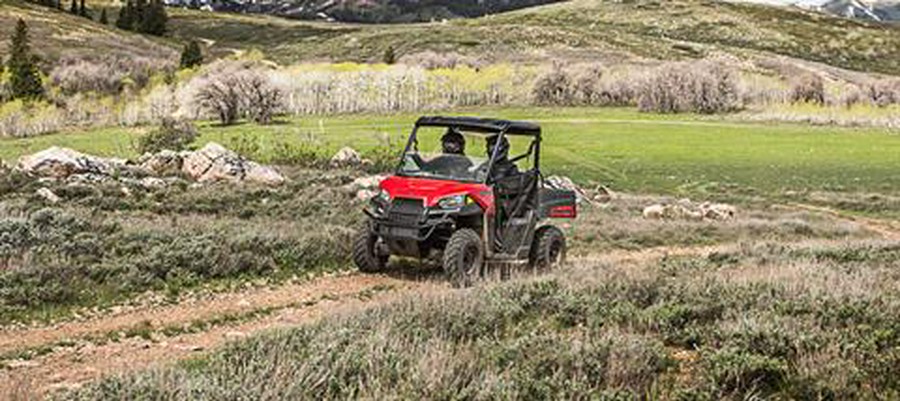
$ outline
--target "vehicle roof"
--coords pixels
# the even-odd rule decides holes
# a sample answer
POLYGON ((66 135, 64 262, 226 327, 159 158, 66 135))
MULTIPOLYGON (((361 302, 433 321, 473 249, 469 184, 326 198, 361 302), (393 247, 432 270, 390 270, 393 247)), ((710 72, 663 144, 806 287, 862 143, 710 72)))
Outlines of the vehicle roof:
POLYGON ((541 134, 541 129, 539 125, 531 122, 496 119, 489 118, 463 117, 425 116, 418 118, 416 126, 455 127, 462 130, 486 133, 498 133, 505 130, 507 135, 523 135, 539 137, 541 134))

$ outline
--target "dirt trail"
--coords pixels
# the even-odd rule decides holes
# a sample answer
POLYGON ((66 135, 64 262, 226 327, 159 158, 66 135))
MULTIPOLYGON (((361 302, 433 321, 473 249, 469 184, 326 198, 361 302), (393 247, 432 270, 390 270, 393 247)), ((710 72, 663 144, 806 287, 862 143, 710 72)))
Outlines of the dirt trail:
POLYGON ((42 393, 59 388, 76 386, 106 374, 120 373, 142 368, 158 363, 171 362, 258 332, 310 322, 322 316, 343 313, 392 301, 399 297, 417 293, 439 293, 449 288, 439 280, 378 275, 351 274, 345 276, 320 278, 311 282, 217 294, 207 299, 191 300, 174 305, 145 307, 83 321, 74 321, 46 327, 0 330, 0 355, 10 355, 18 351, 36 351, 41 355, 27 360, 11 359, 4 361, 6 368, 0 368, 0 394, 12 394, 14 389, 26 388, 29 392, 42 393))
POLYGON ((871 231, 876 233, 889 240, 894 241, 900 241, 900 226, 897 222, 852 215, 838 210, 826 207, 799 203, 786 204, 787 207, 825 214, 831 217, 856 223, 871 231))

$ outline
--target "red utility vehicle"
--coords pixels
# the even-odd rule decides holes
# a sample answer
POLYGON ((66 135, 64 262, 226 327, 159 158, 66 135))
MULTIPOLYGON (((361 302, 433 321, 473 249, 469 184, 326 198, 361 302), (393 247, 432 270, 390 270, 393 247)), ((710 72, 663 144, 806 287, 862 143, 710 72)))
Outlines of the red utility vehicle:
POLYGON ((372 272, 383 269, 391 255, 424 258, 437 253, 452 284, 459 287, 469 286, 482 277, 490 264, 525 264, 538 268, 552 267, 563 260, 566 250, 566 238, 551 218, 576 218, 576 199, 573 191, 544 188, 540 168, 541 130, 538 125, 526 122, 464 117, 422 117, 416 123, 395 173, 380 183, 380 192, 372 198, 365 212, 369 217, 368 224, 358 234, 354 242, 353 259, 361 271, 372 272), (450 137, 463 139, 462 149, 453 148, 456 153, 420 151, 419 134, 423 129, 447 131, 441 142, 450 137), (480 140, 486 143, 485 158, 464 154, 465 143, 480 140), (509 136, 529 142, 520 155, 510 158, 509 136))

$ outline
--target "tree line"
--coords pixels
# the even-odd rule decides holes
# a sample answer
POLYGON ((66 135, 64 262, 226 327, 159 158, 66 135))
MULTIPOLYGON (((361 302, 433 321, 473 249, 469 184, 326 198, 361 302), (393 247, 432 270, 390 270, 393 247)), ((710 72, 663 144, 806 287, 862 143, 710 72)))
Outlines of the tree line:
MULTIPOLYGON (((157 36, 163 36, 167 30, 168 16, 162 0, 130 0, 120 9, 114 25, 120 29, 157 36)), ((95 12, 87 6, 85 0, 71 0, 68 10, 70 14, 93 20, 95 12)), ((31 3, 64 11, 63 0, 30 0, 31 3)), ((100 8, 98 22, 105 25, 109 24, 109 19, 106 8, 100 8)))

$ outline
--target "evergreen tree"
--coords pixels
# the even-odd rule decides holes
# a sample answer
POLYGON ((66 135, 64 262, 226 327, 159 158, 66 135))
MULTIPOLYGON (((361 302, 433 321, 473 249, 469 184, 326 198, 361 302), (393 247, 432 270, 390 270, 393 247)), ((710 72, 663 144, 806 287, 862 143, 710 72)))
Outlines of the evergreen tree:
POLYGON ((196 40, 191 40, 184 48, 181 55, 180 68, 192 68, 201 65, 203 61, 202 51, 199 44, 196 40))
POLYGON ((142 33, 158 36, 164 35, 166 31, 166 27, 168 18, 163 3, 159 0, 152 0, 150 4, 144 7, 140 18, 138 21, 138 31, 142 33))
POLYGON ((10 88, 13 99, 18 98, 32 99, 42 97, 43 93, 43 89, 38 70, 36 66, 35 59, 30 52, 30 47, 28 41, 27 24, 20 18, 17 23, 10 47, 10 57, 8 61, 8 68, 11 75, 10 80, 10 88))
POLYGON ((99 23, 104 25, 108 25, 108 19, 106 7, 101 10, 101 13, 99 19, 99 23))
POLYGON ((134 6, 132 10, 132 21, 133 30, 140 31, 140 27, 144 18, 147 6, 146 0, 135 0, 134 6))
POLYGON ((394 64, 396 61, 396 55, 393 46, 389 46, 385 51, 383 55, 383 62, 386 64, 394 64))
POLYGON ((80 5, 78 15, 87 18, 91 18, 91 17, 87 8, 86 9, 85 0, 80 0, 80 5))
POLYGON ((134 11, 134 5, 131 0, 128 0, 125 6, 120 9, 119 15, 116 21, 116 26, 121 29, 126 30, 132 30, 134 25, 134 19, 135 15, 134 11))
POLYGON ((78 15, 79 13, 78 5, 77 0, 71 0, 71 4, 70 7, 69 12, 74 15, 78 15))

